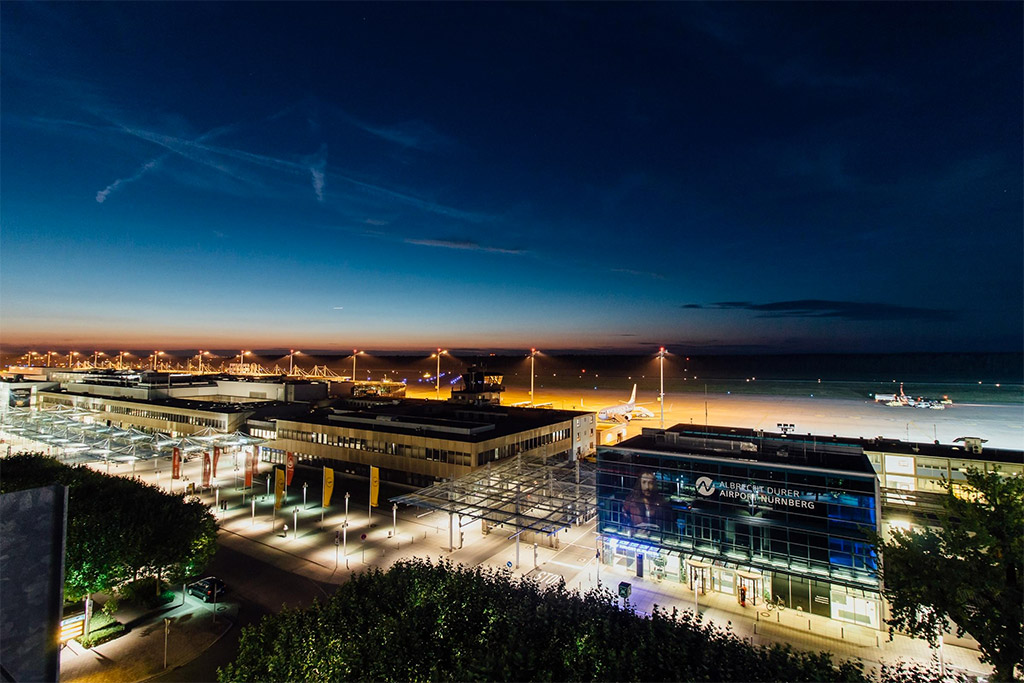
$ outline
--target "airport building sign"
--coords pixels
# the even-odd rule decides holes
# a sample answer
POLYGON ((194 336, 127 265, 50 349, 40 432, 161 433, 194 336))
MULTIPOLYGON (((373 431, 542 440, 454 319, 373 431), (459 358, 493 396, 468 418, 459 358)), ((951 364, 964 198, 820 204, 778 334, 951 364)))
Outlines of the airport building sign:
POLYGON ((738 499, 753 505, 763 504, 775 506, 784 506, 814 510, 816 493, 789 488, 762 485, 732 481, 716 481, 708 477, 699 477, 695 483, 697 493, 706 497, 717 494, 722 498, 738 499))

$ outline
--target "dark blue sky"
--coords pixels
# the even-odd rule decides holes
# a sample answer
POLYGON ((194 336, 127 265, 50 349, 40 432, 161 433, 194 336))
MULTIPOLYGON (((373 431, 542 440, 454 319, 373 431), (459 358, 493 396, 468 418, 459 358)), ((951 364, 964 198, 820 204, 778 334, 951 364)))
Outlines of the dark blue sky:
POLYGON ((0 97, 0 342, 4 345, 202 347, 574 349, 649 349, 664 344, 679 352, 1020 350, 1024 341, 1021 3, 428 4, 424 3, 44 3, 5 2, 0 7, 3 70, 0 97))

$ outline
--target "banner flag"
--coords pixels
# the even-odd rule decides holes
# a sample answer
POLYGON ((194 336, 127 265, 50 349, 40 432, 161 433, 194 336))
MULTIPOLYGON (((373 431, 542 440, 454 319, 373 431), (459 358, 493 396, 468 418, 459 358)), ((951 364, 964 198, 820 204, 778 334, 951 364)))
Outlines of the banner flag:
POLYGON ((247 447, 244 454, 245 472, 245 488, 251 488, 253 483, 253 459, 252 455, 253 447, 247 447))
POLYGON ((178 447, 174 447, 172 453, 172 479, 179 479, 181 475, 181 459, 180 450, 178 447))
POLYGON ((213 452, 212 475, 215 479, 217 476, 217 468, 218 462, 222 452, 221 448, 215 446, 213 452))
POLYGON ((379 482, 379 469, 374 466, 370 466, 370 503, 371 507, 378 507, 379 482))
POLYGON ((259 452, 260 446, 253 446, 251 451, 253 464, 252 467, 253 474, 254 476, 259 474, 259 452))
POLYGON ((203 452, 203 459, 202 482, 202 487, 206 488, 210 487, 212 463, 210 452, 203 452))
POLYGON ((334 484, 334 472, 332 468, 324 467, 323 503, 323 507, 329 507, 334 484))
POLYGON ((286 486, 290 486, 294 475, 296 459, 294 454, 290 452, 286 452, 286 486))
POLYGON ((284 490, 285 482, 284 471, 279 468, 275 468, 275 510, 280 509, 284 499, 284 490))

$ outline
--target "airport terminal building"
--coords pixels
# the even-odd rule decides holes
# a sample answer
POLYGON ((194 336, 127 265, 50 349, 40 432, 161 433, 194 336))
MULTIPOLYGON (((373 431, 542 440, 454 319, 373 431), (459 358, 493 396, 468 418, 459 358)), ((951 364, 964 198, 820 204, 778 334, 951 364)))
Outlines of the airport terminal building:
POLYGON ((273 463, 284 463, 291 452, 299 464, 331 467, 356 476, 367 476, 370 466, 377 466, 382 480, 413 486, 428 486, 439 480, 460 477, 481 466, 521 454, 571 459, 594 453, 595 415, 587 412, 488 405, 467 405, 454 402, 407 399, 390 401, 366 402, 361 406, 349 400, 344 407, 301 417, 279 418, 264 430, 255 425, 251 433, 269 440, 260 449, 260 459, 273 463))
POLYGON ((880 529, 881 499, 876 473, 861 449, 834 443, 822 443, 810 450, 779 435, 771 438, 729 437, 722 433, 689 433, 683 425, 664 430, 645 429, 642 435, 598 450, 597 494, 602 562, 630 568, 636 575, 683 582, 699 592, 716 591, 738 596, 757 606, 768 596, 781 598, 787 606, 844 621, 880 628, 881 607, 874 555, 866 533, 880 529))
POLYGON ((1024 475, 1024 455, 1019 451, 982 448, 982 439, 964 438, 951 445, 912 443, 880 438, 866 439, 774 433, 737 428, 680 424, 668 429, 644 429, 641 435, 614 445, 599 445, 597 457, 598 532, 602 563, 622 566, 639 577, 678 581, 699 592, 718 591, 758 604, 766 597, 781 598, 786 606, 842 621, 881 629, 884 610, 869 533, 887 534, 892 527, 909 528, 934 524, 946 481, 952 481, 955 494, 969 467, 1015 476, 1024 475))

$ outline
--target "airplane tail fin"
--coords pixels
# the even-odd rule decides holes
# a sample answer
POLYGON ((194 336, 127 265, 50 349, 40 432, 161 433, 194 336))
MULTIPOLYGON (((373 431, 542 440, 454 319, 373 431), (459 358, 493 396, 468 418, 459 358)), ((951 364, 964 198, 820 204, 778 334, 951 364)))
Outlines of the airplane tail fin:
POLYGON ((628 402, 630 404, 635 404, 636 394, 637 385, 635 384, 634 384, 630 398, 628 402))

